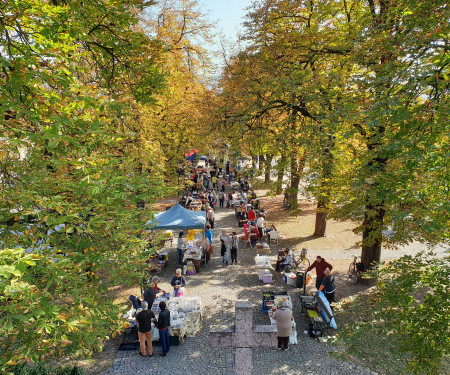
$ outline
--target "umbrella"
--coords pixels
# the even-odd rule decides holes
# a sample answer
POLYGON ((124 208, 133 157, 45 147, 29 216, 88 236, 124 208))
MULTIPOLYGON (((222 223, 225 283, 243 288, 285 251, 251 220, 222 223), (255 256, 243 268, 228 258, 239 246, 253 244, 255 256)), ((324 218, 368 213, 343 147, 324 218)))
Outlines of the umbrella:
POLYGON ((199 151, 196 149, 192 149, 188 151, 185 155, 186 159, 187 158, 193 155, 193 154, 197 154, 199 151))
POLYGON ((193 153, 195 154, 191 154, 190 156, 186 156, 185 159, 187 160, 192 160, 190 161, 198 159, 197 158, 197 153, 193 153))

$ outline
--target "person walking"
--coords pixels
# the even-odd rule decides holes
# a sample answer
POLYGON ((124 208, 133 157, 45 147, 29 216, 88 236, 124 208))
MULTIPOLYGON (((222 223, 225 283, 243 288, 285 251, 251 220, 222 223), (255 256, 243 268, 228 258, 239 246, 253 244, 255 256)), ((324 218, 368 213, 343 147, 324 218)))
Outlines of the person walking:
POLYGON ((316 260, 306 269, 306 273, 315 268, 317 277, 316 278, 316 288, 318 291, 321 285, 322 285, 322 281, 324 280, 326 276, 324 272, 327 267, 331 271, 333 268, 333 266, 326 262, 325 259, 320 256, 317 256, 316 260))
POLYGON ((280 300, 278 309, 275 305, 272 309, 272 317, 276 322, 278 342, 278 349, 282 350, 286 350, 288 348, 289 338, 292 333, 292 328, 293 314, 291 310, 286 307, 286 302, 280 300))
POLYGON ((151 333, 151 322, 155 319, 155 315, 152 310, 148 310, 148 303, 143 300, 141 304, 142 310, 137 314, 136 319, 138 327, 138 336, 140 344, 140 350, 139 354, 143 357, 147 357, 147 350, 148 348, 148 355, 153 357, 153 351, 151 333), (147 340, 147 348, 145 344, 147 340))
POLYGON ((227 184, 225 176, 223 176, 221 180, 221 191, 224 192, 225 192, 226 184, 227 184))
POLYGON ((219 203, 219 207, 221 208, 225 207, 224 206, 225 195, 223 191, 219 191, 218 195, 219 203))
POLYGON ((336 288, 334 282, 334 275, 331 275, 331 270, 327 267, 324 271, 325 278, 323 280, 321 285, 319 289, 319 291, 323 291, 324 294, 326 298, 330 303, 335 301, 334 300, 334 295, 336 288))
POLYGON ((212 177, 212 184, 214 189, 217 189, 217 185, 218 179, 215 175, 212 177))
POLYGON ((231 241, 231 264, 236 263, 237 265, 237 252, 239 244, 239 240, 236 234, 236 232, 232 232, 231 241))
POLYGON ((170 349, 170 338, 169 334, 170 320, 170 311, 166 309, 166 304, 163 300, 159 304, 160 311, 159 315, 158 320, 154 319, 155 326, 158 328, 159 332, 162 351, 159 355, 165 358, 170 349))
POLYGON ((207 212, 206 216, 212 229, 214 228, 215 217, 215 213, 213 209, 210 206, 207 210, 207 212))
POLYGON ((222 263, 226 262, 227 266, 228 264, 229 259, 230 245, 231 239, 229 235, 227 234, 225 230, 222 230, 222 233, 220 237, 221 245, 221 249, 222 263))
POLYGON ((183 257, 183 248, 185 243, 183 237, 184 233, 182 230, 179 234, 177 244, 178 260, 178 264, 180 265, 184 263, 182 263, 183 257))
POLYGON ((172 277, 171 284, 174 288, 173 295, 175 297, 184 297, 184 292, 186 284, 186 281, 184 277, 181 273, 181 269, 177 269, 176 271, 176 275, 172 277))

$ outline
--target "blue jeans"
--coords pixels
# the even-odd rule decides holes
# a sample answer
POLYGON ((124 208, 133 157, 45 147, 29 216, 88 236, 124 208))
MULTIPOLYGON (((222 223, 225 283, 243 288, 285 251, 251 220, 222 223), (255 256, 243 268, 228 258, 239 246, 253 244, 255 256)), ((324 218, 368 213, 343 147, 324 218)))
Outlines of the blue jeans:
POLYGON ((160 337, 160 341, 162 349, 162 352, 164 355, 168 353, 170 348, 170 343, 169 328, 167 328, 167 329, 159 331, 160 337))
POLYGON ((183 250, 178 248, 177 247, 178 255, 178 263, 180 264, 182 263, 183 255, 183 250))

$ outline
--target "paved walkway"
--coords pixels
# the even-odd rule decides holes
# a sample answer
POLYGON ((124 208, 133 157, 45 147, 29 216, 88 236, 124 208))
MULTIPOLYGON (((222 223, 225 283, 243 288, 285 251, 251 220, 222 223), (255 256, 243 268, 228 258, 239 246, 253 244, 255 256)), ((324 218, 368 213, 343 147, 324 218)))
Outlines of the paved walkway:
MULTIPOLYGON (((198 375, 233 375, 234 354, 232 349, 214 349, 208 343, 209 326, 215 324, 234 324, 234 300, 250 300, 253 304, 253 324, 270 324, 267 315, 261 312, 262 292, 271 290, 280 291, 287 290, 294 303, 294 315, 297 325, 299 345, 290 345, 288 351, 280 352, 275 349, 262 348, 253 350, 253 375, 284 374, 343 375, 376 374, 366 369, 330 358, 329 353, 330 347, 311 338, 303 333, 306 326, 300 313, 299 296, 300 290, 284 285, 280 274, 275 275, 273 285, 264 285, 257 277, 253 259, 256 254, 256 249, 238 249, 238 265, 223 265, 220 256, 219 235, 223 228, 229 233, 234 230, 240 235, 243 231, 237 225, 233 210, 217 208, 216 213, 216 220, 213 239, 214 253, 209 264, 201 266, 201 273, 187 277, 186 295, 202 297, 203 320, 200 332, 194 337, 187 337, 182 345, 171 347, 169 354, 164 358, 159 356, 160 348, 155 348, 155 356, 143 358, 135 351, 118 351, 114 365, 101 375, 169 374, 198 375)), ((169 265, 161 276, 163 281, 160 286, 167 291, 171 290, 169 282, 177 267, 177 253, 175 248, 169 252, 169 265)), ((277 247, 273 246, 271 251, 274 259, 278 251, 277 247)))

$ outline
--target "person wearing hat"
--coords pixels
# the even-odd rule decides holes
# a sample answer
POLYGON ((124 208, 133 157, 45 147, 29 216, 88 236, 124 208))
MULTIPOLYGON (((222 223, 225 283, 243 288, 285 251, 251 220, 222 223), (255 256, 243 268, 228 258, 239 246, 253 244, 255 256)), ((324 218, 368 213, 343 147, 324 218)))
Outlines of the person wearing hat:
POLYGON ((153 276, 152 281, 152 282, 148 284, 148 288, 144 291, 143 296, 144 301, 146 301, 150 307, 152 306, 155 299, 158 294, 165 294, 165 291, 161 290, 157 285, 160 280, 161 279, 157 276, 153 276))

